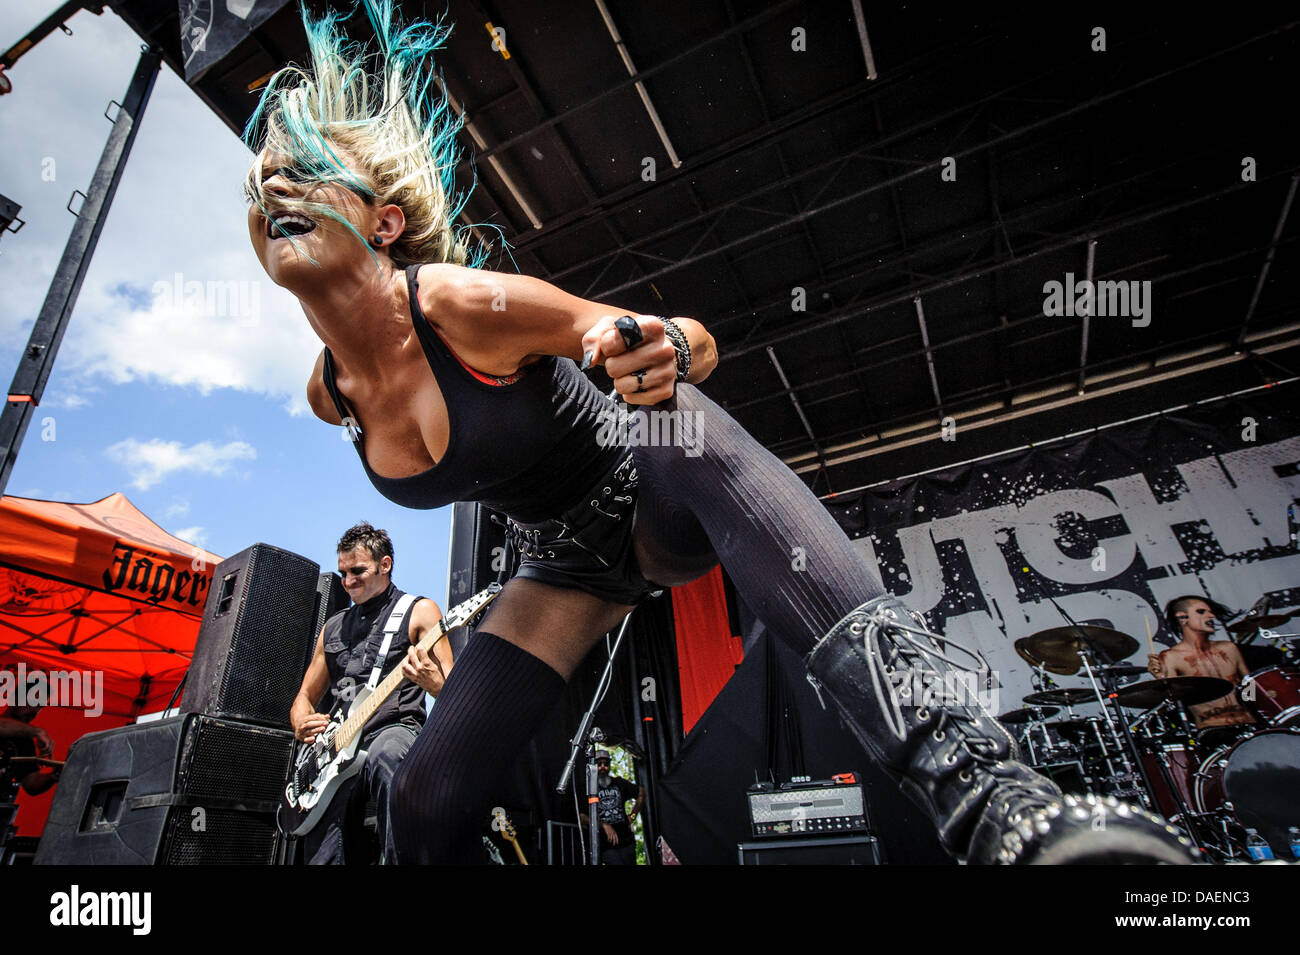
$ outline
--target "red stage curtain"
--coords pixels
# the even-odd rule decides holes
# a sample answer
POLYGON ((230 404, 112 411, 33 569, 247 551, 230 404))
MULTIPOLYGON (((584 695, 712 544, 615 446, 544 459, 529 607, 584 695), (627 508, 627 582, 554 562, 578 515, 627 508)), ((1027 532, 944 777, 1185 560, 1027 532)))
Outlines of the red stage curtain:
POLYGON ((683 732, 687 734, 731 677, 743 658, 743 644, 740 637, 731 634, 720 566, 692 583, 671 589, 675 626, 682 708, 683 732))

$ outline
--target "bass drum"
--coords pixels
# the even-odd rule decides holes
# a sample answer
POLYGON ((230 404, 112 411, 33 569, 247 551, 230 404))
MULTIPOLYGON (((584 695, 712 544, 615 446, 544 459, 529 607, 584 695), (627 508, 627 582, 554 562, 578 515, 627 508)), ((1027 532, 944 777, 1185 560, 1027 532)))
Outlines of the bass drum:
MULTIPOLYGON (((1300 731, 1288 728, 1272 728, 1255 733, 1224 746, 1205 759, 1196 775, 1195 796, 1197 808, 1204 813, 1224 812, 1244 828, 1254 828, 1268 842, 1277 858, 1286 858, 1289 854, 1288 828, 1300 825, 1300 731)), ((1244 832, 1239 835, 1244 844, 1244 832)))

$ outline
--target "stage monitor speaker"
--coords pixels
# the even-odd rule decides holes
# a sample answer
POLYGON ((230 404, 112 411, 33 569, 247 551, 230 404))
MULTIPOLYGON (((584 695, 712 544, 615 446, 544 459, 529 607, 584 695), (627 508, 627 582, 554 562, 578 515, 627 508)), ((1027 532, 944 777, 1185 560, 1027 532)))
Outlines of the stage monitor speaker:
POLYGON ((351 600, 343 586, 341 577, 335 572, 319 573, 316 591, 316 607, 311 638, 308 642, 306 657, 302 672, 304 673, 314 653, 317 640, 326 620, 336 613, 351 606, 351 600))
POLYGON ((290 552, 260 542, 223 561, 215 570, 186 682, 181 711, 288 729, 290 708, 301 684, 305 663, 320 627, 312 628, 320 611, 318 589, 320 569, 316 563, 290 552))
POLYGON ((765 839, 760 842, 743 842, 738 845, 740 865, 881 865, 881 859, 877 839, 871 835, 854 837, 765 839))
MULTIPOLYGON (((459 502, 453 505, 449 561, 449 575, 447 609, 454 607, 497 580, 500 575, 505 554, 506 537, 503 523, 495 523, 491 516, 496 515, 499 521, 504 522, 504 516, 477 503, 459 502)), ((450 634, 453 654, 459 655, 473 627, 457 629, 450 634)), ((505 567, 507 577, 514 570, 505 567)))
POLYGON ((36 864, 273 864, 281 841, 274 817, 290 765, 294 737, 288 732, 191 714, 89 734, 72 744, 35 858, 36 864))

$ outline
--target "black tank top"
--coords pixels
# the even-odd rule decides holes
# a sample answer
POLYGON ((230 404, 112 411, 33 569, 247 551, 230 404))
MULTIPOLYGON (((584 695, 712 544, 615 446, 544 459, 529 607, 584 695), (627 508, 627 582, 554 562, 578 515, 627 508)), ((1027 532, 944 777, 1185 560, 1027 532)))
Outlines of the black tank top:
MULTIPOLYGON (((383 628, 396 604, 405 593, 391 583, 386 591, 361 604, 355 605, 330 617, 324 625, 324 655, 333 695, 333 705, 348 704, 368 681, 383 641, 383 628)), ((423 688, 405 679, 368 721, 363 732, 368 735, 383 726, 403 720, 423 725, 426 715, 423 688)), ((409 608, 399 628, 393 636, 381 667, 381 680, 400 664, 410 648, 409 628, 411 612, 409 608)))
POLYGON ((406 268, 413 325, 445 402, 449 419, 449 444, 441 460, 424 472, 404 478, 389 478, 376 474, 365 459, 363 422, 350 412, 336 386, 331 352, 325 348, 323 380, 341 417, 354 419, 363 432, 354 443, 370 482, 386 498, 406 508, 432 509, 458 501, 479 501, 523 523, 538 523, 574 507, 588 488, 616 466, 625 450, 612 442, 605 448, 596 439, 603 417, 613 414, 614 404, 568 358, 547 356, 527 367, 522 377, 510 385, 495 385, 479 380, 459 361, 421 312, 418 301, 417 264, 406 268))

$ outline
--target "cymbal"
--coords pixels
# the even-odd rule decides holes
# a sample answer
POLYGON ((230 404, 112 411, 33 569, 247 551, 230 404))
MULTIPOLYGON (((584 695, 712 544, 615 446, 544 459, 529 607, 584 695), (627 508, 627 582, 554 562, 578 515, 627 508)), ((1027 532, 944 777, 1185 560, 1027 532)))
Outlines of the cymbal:
POLYGON ((1054 690, 1044 691, 1028 695, 1024 698, 1023 702, 1030 705, 1051 704, 1070 705, 1097 700, 1095 692, 1089 688, 1059 688, 1054 690))
POLYGON ((1137 650, 1139 645, 1137 640, 1121 632, 1104 627, 1083 625, 1048 629, 1015 641, 1015 649, 1022 658, 1033 665, 1061 675, 1073 675, 1084 665, 1078 651, 1083 644, 1081 636, 1092 642, 1112 660, 1123 660, 1137 650))
POLYGON ((1006 712, 996 718, 1004 724, 1016 724, 1033 722, 1053 716, 1059 713, 1059 708, 1052 706, 1030 706, 1006 712))
POLYGON ((1197 704, 1220 698, 1232 692, 1233 684, 1226 680, 1204 677, 1176 677, 1172 678, 1147 680, 1119 688, 1116 692, 1116 698, 1121 705, 1136 708, 1149 708, 1167 700, 1175 700, 1188 704, 1197 704))
POLYGON ((1224 625, 1231 634, 1239 635, 1250 633, 1258 629, 1271 629, 1278 626, 1292 618, 1293 614, 1266 614, 1268 615, 1248 616, 1232 624, 1224 625))

